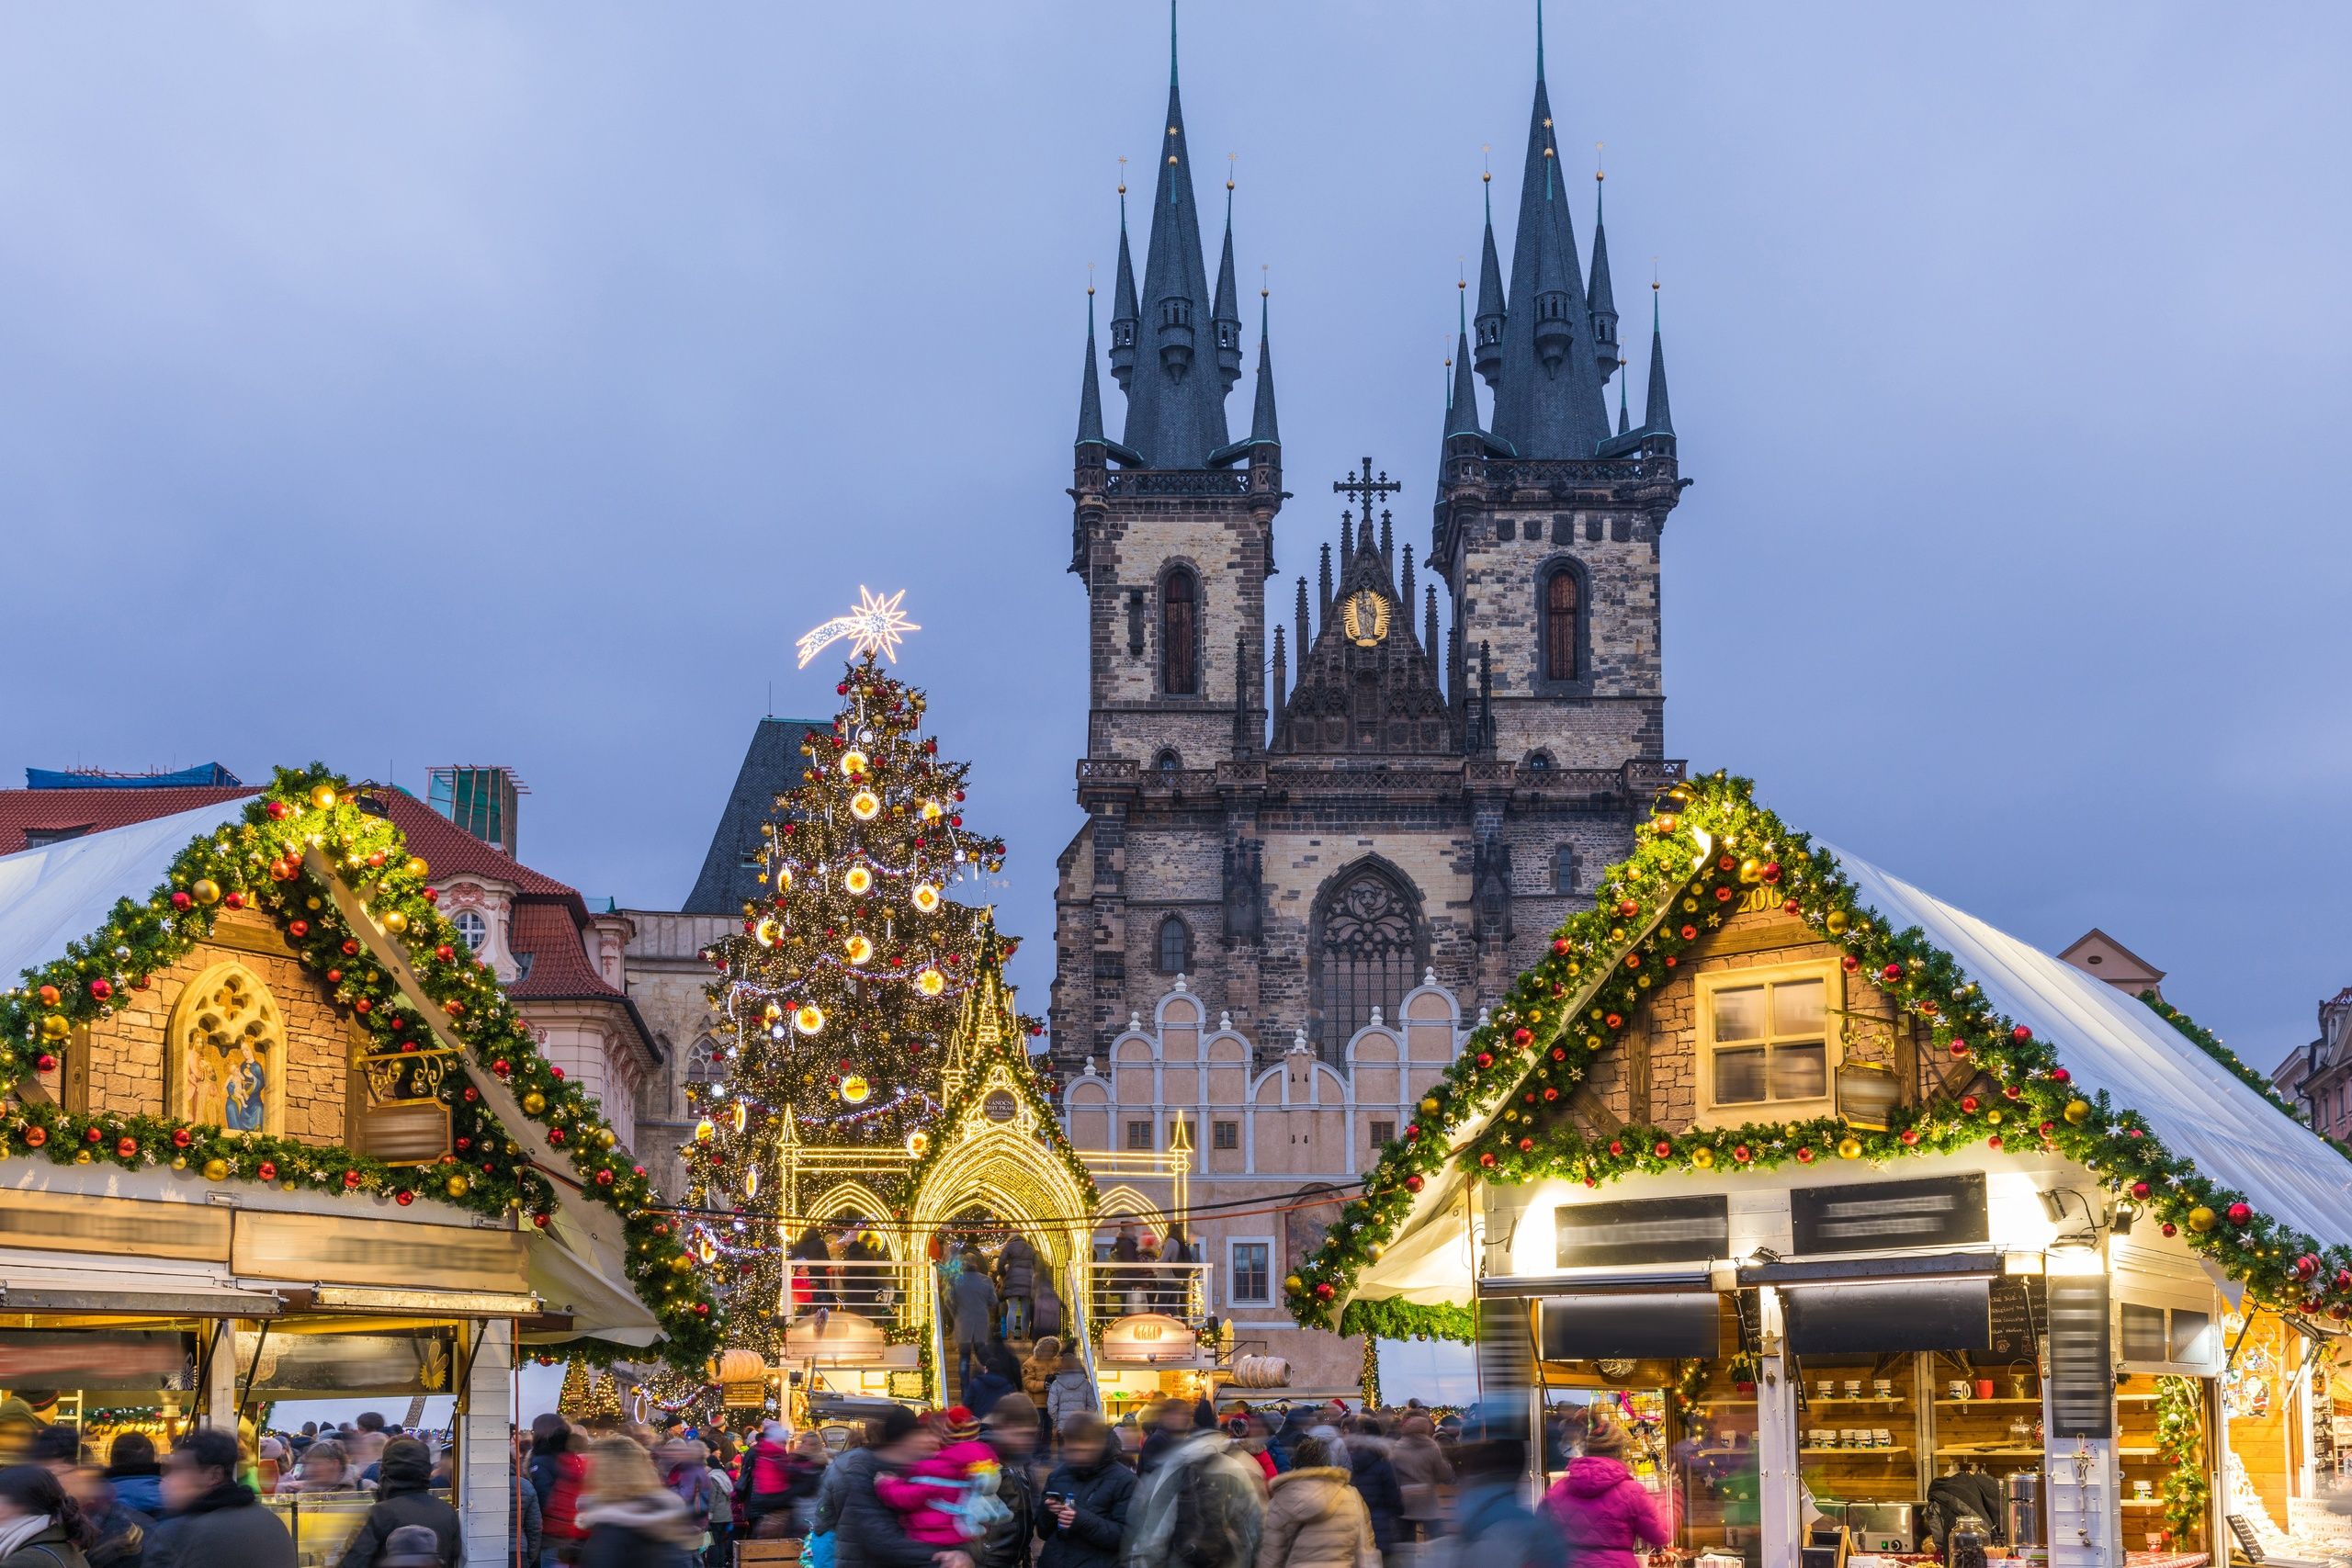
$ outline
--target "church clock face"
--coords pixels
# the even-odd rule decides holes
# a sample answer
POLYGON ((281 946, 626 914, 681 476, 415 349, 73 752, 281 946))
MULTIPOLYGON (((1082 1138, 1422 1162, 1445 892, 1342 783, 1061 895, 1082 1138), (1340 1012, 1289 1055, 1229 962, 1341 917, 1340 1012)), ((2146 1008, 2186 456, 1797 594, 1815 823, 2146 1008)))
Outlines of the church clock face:
POLYGON ((1347 637, 1358 647, 1370 648, 1376 646, 1385 638, 1391 609, 1388 600, 1374 590, 1365 589, 1349 597, 1343 604, 1343 626, 1347 637))

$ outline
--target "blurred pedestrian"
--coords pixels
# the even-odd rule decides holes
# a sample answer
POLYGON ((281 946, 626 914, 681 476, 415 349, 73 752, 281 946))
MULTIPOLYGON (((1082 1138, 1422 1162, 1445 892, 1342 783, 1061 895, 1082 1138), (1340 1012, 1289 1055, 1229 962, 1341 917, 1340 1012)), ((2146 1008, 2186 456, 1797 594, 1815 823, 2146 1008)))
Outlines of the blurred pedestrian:
POLYGON ((1120 1568, 1120 1551, 1137 1480, 1113 1450, 1109 1431, 1099 1416, 1089 1410, 1070 1416, 1058 1429, 1062 1459, 1045 1482, 1035 1518, 1035 1534, 1044 1543, 1036 1568, 1120 1568))
POLYGON ((1436 1532, 1442 1517, 1442 1489, 1454 1482, 1453 1471, 1434 1438, 1432 1424, 1425 1415, 1408 1415, 1390 1450, 1390 1462, 1399 1489, 1408 1540, 1430 1540, 1436 1532))
POLYGON ((1153 1413, 1152 1428, 1144 1440, 1137 1462, 1138 1475, 1148 1476, 1155 1471, 1169 1453, 1187 1441, 1195 1430, 1194 1411, 1192 1402, 1177 1397, 1170 1397, 1162 1401, 1153 1413))
POLYGON ((300 1467, 292 1477, 281 1482, 278 1491, 297 1495, 357 1491, 357 1481, 342 1443, 322 1438, 306 1451, 300 1467))
POLYGON ((789 1509, 793 1502, 792 1450, 784 1423, 771 1419, 763 1424, 759 1438, 745 1453, 736 1492, 741 1497, 746 1530, 754 1539, 779 1539, 786 1533, 780 1529, 763 1529, 763 1520, 789 1509))
POLYGON ((589 1450, 587 1479, 576 1517, 586 1532, 580 1549, 579 1568, 689 1568, 703 1544, 703 1527, 676 1495, 664 1486, 643 1446, 625 1437, 599 1438, 589 1450))
POLYGON ((705 1554, 707 1568, 727 1568, 732 1561, 731 1542, 734 1531, 734 1483, 722 1444, 707 1449, 707 1487, 704 1499, 710 1541, 705 1554))
POLYGON ((1047 1388, 1045 1406, 1050 1429, 1059 1432, 1073 1415, 1100 1415, 1100 1400, 1094 1384, 1086 1372, 1083 1362, 1073 1348, 1060 1353, 1056 1373, 1047 1388))
POLYGON ((957 1359, 957 1390, 959 1393, 975 1377, 976 1369, 985 1365, 985 1354, 993 1336, 998 1304, 998 1292, 981 1265, 980 1256, 976 1249, 967 1249, 963 1256, 964 1269, 953 1283, 950 1299, 957 1359))
POLYGON ((941 1549, 912 1539, 876 1492, 876 1478, 882 1471, 903 1474, 939 1449, 939 1434, 902 1405, 892 1404, 873 1426, 869 1446, 851 1450, 831 1464, 820 1491, 811 1541, 831 1540, 809 1559, 815 1568, 973 1568, 974 1559, 965 1551, 941 1549))
POLYGON ((1351 1420, 1346 1447, 1352 1484, 1363 1500, 1372 1523, 1375 1542, 1385 1559, 1405 1538, 1403 1495, 1391 1459, 1390 1446, 1375 1416, 1361 1415, 1351 1420))
POLYGON ((1571 1460, 1544 1499, 1544 1510, 1559 1528, 1570 1553, 1581 1568, 1639 1568, 1644 1548, 1670 1545, 1674 1533, 1671 1517, 1661 1512, 1661 1500, 1670 1511, 1671 1498, 1655 1499, 1623 1461, 1629 1440, 1623 1426, 1603 1409, 1594 1408, 1582 1437, 1583 1454, 1571 1460))
POLYGON ((1255 1556, 1256 1568, 1363 1568, 1377 1549, 1370 1517, 1342 1462, 1337 1434, 1327 1427, 1298 1441, 1294 1450, 1295 1467, 1272 1478, 1261 1540, 1255 1556))
MULTIPOLYGON (((548 1472, 550 1482, 542 1503, 541 1568, 555 1568, 561 1560, 576 1558, 585 1530, 577 1515, 589 1471, 582 1435, 563 1425, 548 1440, 550 1447, 548 1472)), ((538 1475, 535 1453, 534 1483, 538 1475)))
POLYGON ((1030 1568, 1036 1511, 1034 1458, 1037 1446, 1039 1415, 1026 1394, 1017 1390, 1006 1393, 983 1417, 983 1439, 996 1456, 1000 1472, 995 1494, 1007 1517, 992 1525, 972 1552, 978 1568, 1030 1568))
POLYGON ((285 1524, 238 1477, 240 1456, 237 1439, 225 1429, 205 1427, 181 1436, 164 1464, 162 1495, 168 1516, 150 1537, 145 1561, 170 1568, 297 1568, 297 1550, 285 1524))
POLYGON ((1007 1238, 998 1258, 999 1283, 1003 1303, 1003 1335, 1009 1339, 1028 1338, 1033 1332, 1031 1309, 1037 1272, 1037 1254, 1027 1238, 1016 1231, 1007 1238))
POLYGON ((160 1518, 164 1511, 161 1489, 162 1466, 157 1461, 155 1444, 146 1434, 130 1430, 116 1436, 109 1448, 106 1475, 118 1503, 152 1519, 160 1518))
POLYGON ((155 1526, 153 1517, 122 1506, 101 1469, 85 1466, 62 1478, 65 1489, 91 1526, 96 1540, 85 1550, 91 1568, 140 1568, 146 1547, 146 1538, 155 1526))
POLYGON ((400 1437, 386 1441, 379 1463, 378 1498, 340 1557, 340 1568, 373 1568, 395 1531, 413 1525, 431 1531, 437 1544, 441 1568, 456 1568, 463 1560, 461 1527, 455 1507, 430 1491, 433 1457, 426 1445, 414 1438, 400 1437))
POLYGON ((53 1472, 42 1464, 19 1464, 0 1471, 0 1568, 89 1568, 85 1551, 98 1542, 96 1534, 53 1472))
POLYGON ((543 1520, 538 1494, 527 1469, 530 1440, 526 1434, 517 1431, 513 1438, 513 1466, 510 1480, 510 1492, 513 1505, 508 1562, 522 1568, 539 1568, 543 1547, 543 1520))
POLYGON ((1557 1530, 1529 1508, 1521 1496, 1526 1449, 1522 1438, 1499 1438, 1459 1444, 1453 1457, 1460 1480, 1453 1555, 1456 1562, 1478 1564, 1478 1568, 1566 1568, 1567 1557, 1557 1530))
POLYGON ((1261 1472, 1221 1430, 1190 1431, 1191 1406, 1182 1400, 1170 1402, 1182 1408, 1189 1434, 1163 1446, 1159 1464, 1141 1481, 1130 1505, 1129 1568, 1251 1568, 1257 1558, 1265 1509, 1261 1472))

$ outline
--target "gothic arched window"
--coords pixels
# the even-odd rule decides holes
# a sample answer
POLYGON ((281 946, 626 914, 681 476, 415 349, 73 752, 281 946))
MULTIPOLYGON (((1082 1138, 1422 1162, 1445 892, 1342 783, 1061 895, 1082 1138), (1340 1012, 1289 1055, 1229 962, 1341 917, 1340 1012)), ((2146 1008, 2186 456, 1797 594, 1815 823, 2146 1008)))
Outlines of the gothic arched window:
POLYGON ((1171 775, 1180 771, 1182 766, 1180 754, 1173 748, 1164 748, 1157 755, 1154 761, 1154 771, 1163 775, 1171 775))
POLYGON ((714 1037, 706 1034, 695 1041, 688 1054, 685 1066, 685 1079, 693 1083, 707 1083, 718 1081, 725 1076, 719 1043, 714 1037))
POLYGON ((1571 681, 1579 678, 1579 582, 1576 571, 1566 564, 1553 570, 1544 585, 1544 671, 1546 680, 1571 681))
POLYGON ((1199 693, 1198 626, 1198 585, 1192 572, 1182 568, 1170 571, 1161 586, 1160 656, 1163 694, 1172 695, 1195 695, 1199 693))
POLYGON ((1560 894, 1572 894, 1577 891, 1577 863, 1576 851, 1572 846, 1561 845, 1555 849, 1554 856, 1554 892, 1560 894))
POLYGON ((1181 918, 1172 915, 1164 919, 1157 932, 1157 969, 1163 974, 1174 975, 1186 973, 1191 968, 1191 936, 1189 929, 1181 918))
POLYGON ((1326 894, 1321 913, 1319 940, 1314 956, 1322 1043, 1336 1050, 1370 1021, 1375 1008, 1393 1020, 1406 993, 1415 986, 1420 939, 1414 904, 1408 891, 1384 871, 1367 866, 1354 871, 1326 894))

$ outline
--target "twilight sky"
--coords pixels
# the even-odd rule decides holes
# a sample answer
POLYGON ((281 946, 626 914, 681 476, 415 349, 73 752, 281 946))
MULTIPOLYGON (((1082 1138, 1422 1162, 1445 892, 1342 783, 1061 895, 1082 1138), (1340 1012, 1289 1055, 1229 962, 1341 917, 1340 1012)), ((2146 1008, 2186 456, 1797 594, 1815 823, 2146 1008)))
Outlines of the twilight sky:
MULTIPOLYGON (((525 858, 592 894, 659 908, 683 897, 759 714, 831 711, 832 670, 792 671, 791 640, 871 585, 904 589, 920 633, 900 671, 931 690, 944 748, 976 760, 970 820, 1011 838, 1004 921, 1033 939, 1015 972, 1043 1010, 1054 859, 1071 833, 1084 694, 1081 592, 1064 573, 1087 264, 1114 259, 1116 157, 1153 154, 1165 91, 1165 15, 1156 4, 313 6, 0 9, 0 764, 141 769, 218 758, 251 780, 311 757, 418 789, 434 761, 507 761, 526 777, 525 858)), ((2352 569, 2335 458, 2351 419, 2352 15, 2340 6, 1555 5, 1549 57, 1565 164, 1580 178, 1605 140, 1611 246, 1630 344, 1657 256, 1688 493, 1665 536, 1669 754, 1747 773, 1792 821, 2052 949, 2096 922, 2171 975, 2167 993, 2265 1066, 2312 1033, 2314 1000, 2351 981, 2341 802, 2352 749, 2352 569)), ((1476 254, 1480 146, 1493 143, 1506 241, 1534 68, 1526 0, 1185 0, 1185 111, 1204 205, 1219 196, 1211 152, 1238 153, 1238 259, 1269 267, 1287 479, 1273 603, 1333 529, 1329 479, 1363 452, 1404 479, 1399 534, 1425 547, 1457 256, 1476 254)))

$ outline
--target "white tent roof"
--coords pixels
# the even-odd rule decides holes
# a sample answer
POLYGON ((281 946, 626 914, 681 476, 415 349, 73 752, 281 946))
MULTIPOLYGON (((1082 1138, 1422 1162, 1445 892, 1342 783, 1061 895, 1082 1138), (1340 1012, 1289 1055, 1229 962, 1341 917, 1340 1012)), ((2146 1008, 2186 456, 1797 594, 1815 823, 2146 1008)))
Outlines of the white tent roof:
POLYGON ((2145 1004, 1847 852, 1822 845, 1838 858, 1860 897, 1896 931, 1914 925, 1957 961, 1994 1006, 2051 1044, 2084 1093, 2108 1092, 2116 1107, 2138 1112, 2167 1151, 2194 1160, 2200 1174, 2244 1193, 2258 1211, 2327 1245, 2352 1244, 2352 1163, 2245 1084, 2145 1004))
POLYGON ((102 928, 119 898, 145 899, 165 882, 171 863, 197 838, 241 819, 249 799, 240 797, 0 857, 0 979, 12 984, 25 970, 62 957, 68 944, 102 928))
MULTIPOLYGON (((1839 849, 1816 843, 1838 861, 1860 904, 1895 932, 1916 926, 1978 984, 1991 1006, 2048 1043, 2086 1095, 2107 1091, 2116 1108, 2138 1113, 2168 1153, 2191 1159, 2203 1176, 2243 1192, 2259 1212, 2326 1245, 2352 1245, 2352 1162, 2251 1089, 2147 1005, 1839 849)), ((1351 1295, 1435 1304, 1468 1302, 1476 1265, 1463 1214, 1467 1174, 1454 1161, 1424 1187, 1380 1259, 1363 1269, 1351 1295)), ((1484 1117, 1453 1134, 1458 1147, 1484 1130, 1484 1117)))

